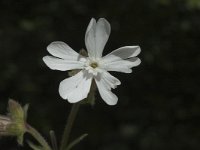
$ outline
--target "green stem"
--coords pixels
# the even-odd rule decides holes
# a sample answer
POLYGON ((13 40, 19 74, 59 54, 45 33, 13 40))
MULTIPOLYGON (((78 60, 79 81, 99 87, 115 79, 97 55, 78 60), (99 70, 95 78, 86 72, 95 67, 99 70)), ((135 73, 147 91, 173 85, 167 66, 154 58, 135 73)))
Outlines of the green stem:
POLYGON ((32 135, 35 139, 36 140, 42 145, 45 150, 52 150, 48 143, 47 142, 43 137, 36 129, 31 126, 27 124, 27 132, 32 135))
POLYGON ((69 115, 66 126, 65 127, 62 139, 61 144, 60 150, 65 150, 65 149, 67 146, 69 139, 69 135, 70 135, 73 124, 79 109, 80 105, 79 103, 77 103, 73 104, 73 105, 69 115))
POLYGON ((50 132, 50 136, 53 149, 54 150, 58 150, 57 143, 57 139, 56 138, 55 133, 52 129, 50 132))

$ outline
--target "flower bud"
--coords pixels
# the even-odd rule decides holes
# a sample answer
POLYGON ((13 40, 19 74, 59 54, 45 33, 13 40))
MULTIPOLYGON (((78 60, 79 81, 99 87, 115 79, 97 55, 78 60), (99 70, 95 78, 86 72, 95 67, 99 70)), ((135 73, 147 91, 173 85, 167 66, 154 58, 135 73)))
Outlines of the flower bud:
POLYGON ((8 101, 8 106, 9 114, 11 118, 11 119, 16 120, 24 121, 24 118, 25 114, 23 109, 20 104, 15 101, 11 99, 8 101))
POLYGON ((28 105, 25 105, 25 106, 23 109, 20 104, 15 101, 11 99, 10 99, 8 103, 8 112, 9 110, 8 116, 0 116, 0 137, 1 135, 8 136, 17 136, 17 140, 20 145, 24 144, 23 143, 23 136, 26 131, 26 119, 27 115, 28 105))
POLYGON ((10 134, 7 130, 8 127, 12 122, 10 118, 5 116, 0 115, 0 136, 3 136, 10 135, 10 134))

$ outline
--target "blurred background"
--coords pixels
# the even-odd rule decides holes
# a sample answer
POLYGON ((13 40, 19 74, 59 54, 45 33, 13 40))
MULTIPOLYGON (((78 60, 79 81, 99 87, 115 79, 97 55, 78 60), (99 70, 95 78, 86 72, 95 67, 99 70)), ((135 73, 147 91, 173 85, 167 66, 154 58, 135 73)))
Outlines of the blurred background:
MULTIPOLYGON (((0 0, 0 96, 0 114, 6 114, 8 98, 13 98, 23 105, 29 102, 30 106, 29 113, 28 122, 35 127, 49 140, 49 130, 54 129, 59 142, 71 105, 66 101, 62 100, 58 93, 59 82, 68 77, 67 72, 53 71, 48 68, 42 61, 42 57, 48 54, 46 50, 47 45, 54 41, 63 41, 70 45, 74 50, 78 51, 82 48, 85 48, 84 39, 86 29, 89 22, 92 17, 96 18, 105 17, 110 23, 112 28, 111 35, 103 53, 106 54, 120 46, 132 45, 140 45, 142 50, 139 56, 142 61, 141 65, 133 69, 133 73, 129 74, 117 73, 113 73, 123 84, 113 91, 119 98, 119 103, 115 106, 107 106, 97 93, 96 106, 82 106, 72 132, 71 140, 82 134, 87 132, 89 136, 73 149, 76 150, 91 150, 95 149, 100 150, 199 150, 200 148, 200 73, 200 55, 199 51, 200 47, 199 43, 200 37, 200 0, 103 0, 99 1, 87 0, 17 0, 0 0)), ((23 147, 18 146, 15 138, 0 138, 0 150, 30 150, 27 144, 23 147)), ((26 134, 25 138, 30 138, 26 134)))

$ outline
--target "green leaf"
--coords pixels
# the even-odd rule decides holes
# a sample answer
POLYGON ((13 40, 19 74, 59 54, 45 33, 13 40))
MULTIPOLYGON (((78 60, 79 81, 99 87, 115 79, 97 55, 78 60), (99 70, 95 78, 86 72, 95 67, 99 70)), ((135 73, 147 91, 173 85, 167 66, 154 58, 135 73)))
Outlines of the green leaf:
POLYGON ((52 129, 50 132, 51 143, 53 148, 53 150, 58 150, 58 148, 56 136, 54 131, 52 129))
POLYGON ((88 134, 84 134, 82 135, 70 143, 66 149, 67 150, 69 150, 80 142, 87 136, 88 136, 88 134))

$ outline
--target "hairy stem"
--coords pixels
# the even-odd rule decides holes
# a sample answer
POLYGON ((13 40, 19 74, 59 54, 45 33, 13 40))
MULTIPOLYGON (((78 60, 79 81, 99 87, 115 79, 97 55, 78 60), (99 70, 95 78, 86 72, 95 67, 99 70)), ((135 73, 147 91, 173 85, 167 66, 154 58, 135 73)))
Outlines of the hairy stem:
POLYGON ((34 128, 28 124, 27 125, 27 132, 32 135, 35 139, 36 140, 41 144, 41 147, 42 145, 44 149, 47 150, 52 150, 48 143, 47 142, 41 134, 34 128))
POLYGON ((73 124, 79 109, 80 105, 79 103, 74 103, 72 107, 67 121, 64 131, 62 139, 61 144, 60 150, 65 150, 65 148, 66 148, 68 144, 69 138, 73 124))

